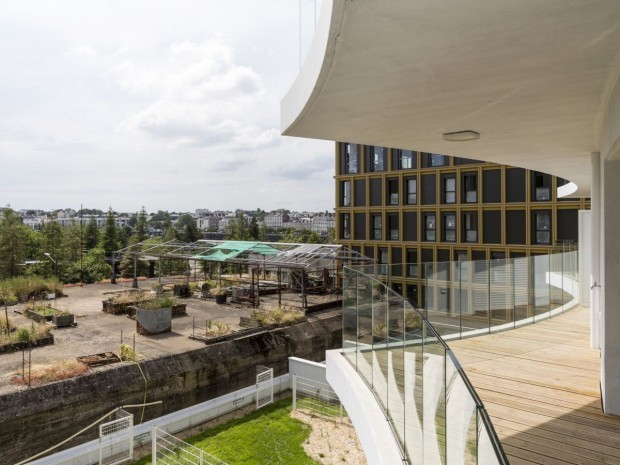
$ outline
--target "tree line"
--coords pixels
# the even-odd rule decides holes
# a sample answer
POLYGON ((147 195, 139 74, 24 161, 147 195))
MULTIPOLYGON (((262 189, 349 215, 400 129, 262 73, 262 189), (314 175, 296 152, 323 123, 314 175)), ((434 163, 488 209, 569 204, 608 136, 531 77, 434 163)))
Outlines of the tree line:
MULTIPOLYGON (((100 228, 94 215, 83 225, 78 217, 69 225, 63 226, 54 220, 46 221, 39 230, 35 230, 25 225, 20 215, 10 208, 5 208, 0 216, 0 279, 32 275, 57 278, 64 283, 84 282, 90 283, 110 278, 112 273, 111 258, 114 252, 138 243, 148 241, 154 245, 173 240, 193 243, 202 237, 191 214, 182 214, 173 225, 169 212, 159 211, 150 218, 144 208, 131 217, 125 226, 119 227, 116 223, 116 214, 111 207, 107 210, 104 225, 100 228), (161 235, 151 238, 150 228, 156 228, 161 235)), ((265 241, 269 232, 263 222, 259 225, 256 215, 249 222, 241 212, 227 224, 226 236, 227 240, 252 241, 265 241)), ((329 240, 312 231, 291 229, 281 231, 281 242, 325 243, 329 240)), ((121 276, 133 276, 134 261, 130 255, 126 255, 120 263, 121 276)), ((144 275, 148 272, 148 264, 140 261, 138 275, 144 275)), ((96 210, 82 210, 91 212, 96 210)))

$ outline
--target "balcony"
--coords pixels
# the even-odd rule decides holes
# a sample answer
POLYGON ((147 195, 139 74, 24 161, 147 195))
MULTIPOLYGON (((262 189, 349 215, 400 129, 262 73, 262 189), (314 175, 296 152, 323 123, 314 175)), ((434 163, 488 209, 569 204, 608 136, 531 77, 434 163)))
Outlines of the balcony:
MULTIPOLYGON (((343 283, 343 349, 337 358, 332 354, 328 355, 328 379, 337 391, 348 389, 345 384, 360 384, 369 394, 359 385, 349 393, 338 393, 365 441, 364 448, 380 456, 368 463, 391 463, 380 457, 382 449, 393 458, 397 450, 403 463, 423 465, 453 463, 507 464, 512 456, 522 458, 526 453, 512 454, 515 447, 525 447, 522 442, 509 441, 505 447, 499 438, 508 436, 502 428, 499 435, 483 399, 493 399, 494 369, 501 373, 501 377, 514 383, 511 388, 517 390, 519 376, 528 372, 518 366, 525 362, 517 357, 511 369, 499 359, 501 355, 512 359, 512 353, 499 351, 494 359, 491 348, 477 356, 478 348, 487 338, 528 338, 540 348, 558 341, 554 336, 547 342, 538 325, 544 319, 553 330, 556 319, 548 320, 551 316, 560 315, 577 305, 578 289, 577 251, 565 253, 519 259, 429 264, 424 270, 425 308, 418 310, 390 288, 390 268, 385 265, 345 267, 343 283), (469 369, 477 380, 484 378, 485 398, 480 397, 468 376, 469 369), (456 356, 462 353, 467 363, 465 370, 456 356), (365 397, 363 402, 355 399, 353 392, 365 397), (369 419, 367 414, 375 408, 375 418, 369 419), (498 333, 482 338, 468 337, 498 333), (347 383, 341 383, 339 377, 347 377, 347 383), (387 439, 386 427, 390 431, 391 441, 387 439), (478 377, 481 368, 487 371, 478 377)), ((510 416, 508 400, 503 410, 493 404, 490 411, 510 416)), ((597 380, 594 372, 589 387, 591 396, 597 380)), ((549 352, 552 363, 563 366, 555 354, 549 352)), ((523 394, 520 402, 524 410, 528 408, 523 394)), ((553 397, 549 390, 544 392, 549 401, 553 397)), ((569 340, 573 333, 566 331, 569 340)))

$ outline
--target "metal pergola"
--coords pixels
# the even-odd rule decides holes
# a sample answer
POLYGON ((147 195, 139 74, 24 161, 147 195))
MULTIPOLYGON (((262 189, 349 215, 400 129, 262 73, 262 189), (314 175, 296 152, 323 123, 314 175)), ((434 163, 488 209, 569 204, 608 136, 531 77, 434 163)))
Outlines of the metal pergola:
MULTIPOLYGON (((251 270, 252 290, 253 302, 258 305, 258 292, 254 293, 254 285, 258 289, 259 283, 259 271, 277 271, 279 297, 281 302, 281 270, 288 270, 296 288, 300 289, 303 308, 307 307, 306 290, 306 280, 309 274, 321 273, 324 285, 330 273, 339 274, 344 264, 372 264, 373 260, 342 245, 289 243, 250 241, 202 240, 191 243, 182 242, 175 240, 157 244, 147 240, 114 252, 112 259, 113 270, 116 262, 126 255, 134 256, 134 278, 133 287, 137 287, 137 260, 159 261, 159 276, 161 284, 161 260, 184 260, 198 262, 210 262, 218 264, 220 286, 223 265, 242 265, 251 270)), ((113 283, 115 278, 113 271, 113 283)))

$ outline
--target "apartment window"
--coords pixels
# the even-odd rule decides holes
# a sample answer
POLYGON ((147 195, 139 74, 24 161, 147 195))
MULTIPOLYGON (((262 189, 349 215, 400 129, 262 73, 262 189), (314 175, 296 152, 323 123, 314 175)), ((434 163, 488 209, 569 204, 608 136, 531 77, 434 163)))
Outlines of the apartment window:
POLYGON ((372 240, 382 240, 382 215, 379 213, 371 214, 371 224, 372 234, 371 236, 372 240))
POLYGON ((382 179, 380 178, 370 178, 370 206, 382 206, 383 202, 382 179))
POLYGON ((397 241, 399 240, 399 220, 398 213, 387 213, 387 225, 389 234, 388 236, 388 240, 397 241))
POLYGON ((380 247, 378 250, 378 254, 379 272, 380 274, 387 275, 388 273, 388 249, 384 247, 380 247))
POLYGON ((462 214, 463 220, 463 242, 478 242, 477 213, 475 212, 465 212, 462 214))
POLYGON ((341 235, 342 239, 350 239, 351 237, 351 233, 350 214, 346 213, 345 214, 341 214, 341 235))
POLYGON ((422 152, 422 168, 432 167, 436 167, 445 166, 449 165, 449 159, 445 156, 440 154, 430 153, 426 153, 422 152))
POLYGON ((387 197, 387 205, 399 205, 398 178, 392 178, 387 180, 386 187, 387 193, 386 191, 387 197))
POLYGON ((417 241, 417 231, 418 215, 417 211, 404 211, 403 214, 403 241, 417 241))
POLYGON ((424 216, 424 241, 436 241, 436 215, 433 213, 425 213, 424 216))
POLYGON ((355 144, 350 144, 348 143, 344 145, 345 153, 345 174, 355 174, 359 172, 359 145, 355 144))
POLYGON ((442 177, 443 191, 443 203, 450 204, 456 203, 456 180, 454 174, 449 174, 442 177))
POLYGON ((353 220, 353 240, 366 240, 366 213, 354 213, 353 220))
POLYGON ((446 242, 456 242, 456 217, 455 213, 444 213, 443 216, 443 240, 446 242))
POLYGON ((418 278, 418 266, 417 253, 417 249, 407 249, 406 253, 407 261, 407 277, 414 278, 418 278))
POLYGON ((346 207, 352 206, 351 205, 351 181, 343 181, 341 184, 341 206, 346 207))
POLYGON ((483 203, 501 203, 501 169, 487 169, 482 171, 482 188, 483 192, 482 199, 483 203))
POLYGON ((362 206, 366 206, 366 179, 356 179, 354 182, 354 206, 358 207, 362 206))
POLYGON ((534 171, 532 174, 532 197, 537 201, 551 201, 551 176, 546 174, 534 171))
POLYGON ((387 149, 383 147, 375 146, 367 146, 367 153, 368 167, 370 172, 379 172, 387 170, 387 149))
POLYGON ((406 203, 410 205, 417 204, 417 178, 405 178, 406 199, 406 203))
POLYGON ((550 211, 533 211, 534 219, 534 229, 535 227, 534 242, 536 244, 551 244, 551 215, 550 211))
POLYGON ((463 195, 464 203, 475 203, 478 201, 477 196, 477 173, 464 173, 462 178, 463 182, 463 195))
POLYGON ((422 175, 421 187, 422 193, 421 203, 424 205, 434 205, 438 202, 436 198, 437 178, 434 173, 432 174, 426 174, 422 175))
POLYGON ((409 150, 397 150, 398 164, 398 169, 411 169, 416 167, 417 161, 416 152, 409 150))

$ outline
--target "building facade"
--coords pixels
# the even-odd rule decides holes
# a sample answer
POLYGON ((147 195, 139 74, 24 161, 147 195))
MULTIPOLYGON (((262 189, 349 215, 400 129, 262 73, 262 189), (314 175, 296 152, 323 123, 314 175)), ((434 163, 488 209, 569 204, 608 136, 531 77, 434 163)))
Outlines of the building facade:
POLYGON ((347 143, 336 143, 336 241, 374 259, 379 264, 404 265, 390 267, 392 288, 418 306, 424 306, 422 266, 426 263, 477 260, 496 260, 550 253, 560 244, 578 242, 578 211, 590 208, 590 202, 587 198, 557 199, 557 188, 567 182, 563 179, 539 172, 469 159, 415 151, 347 143))

